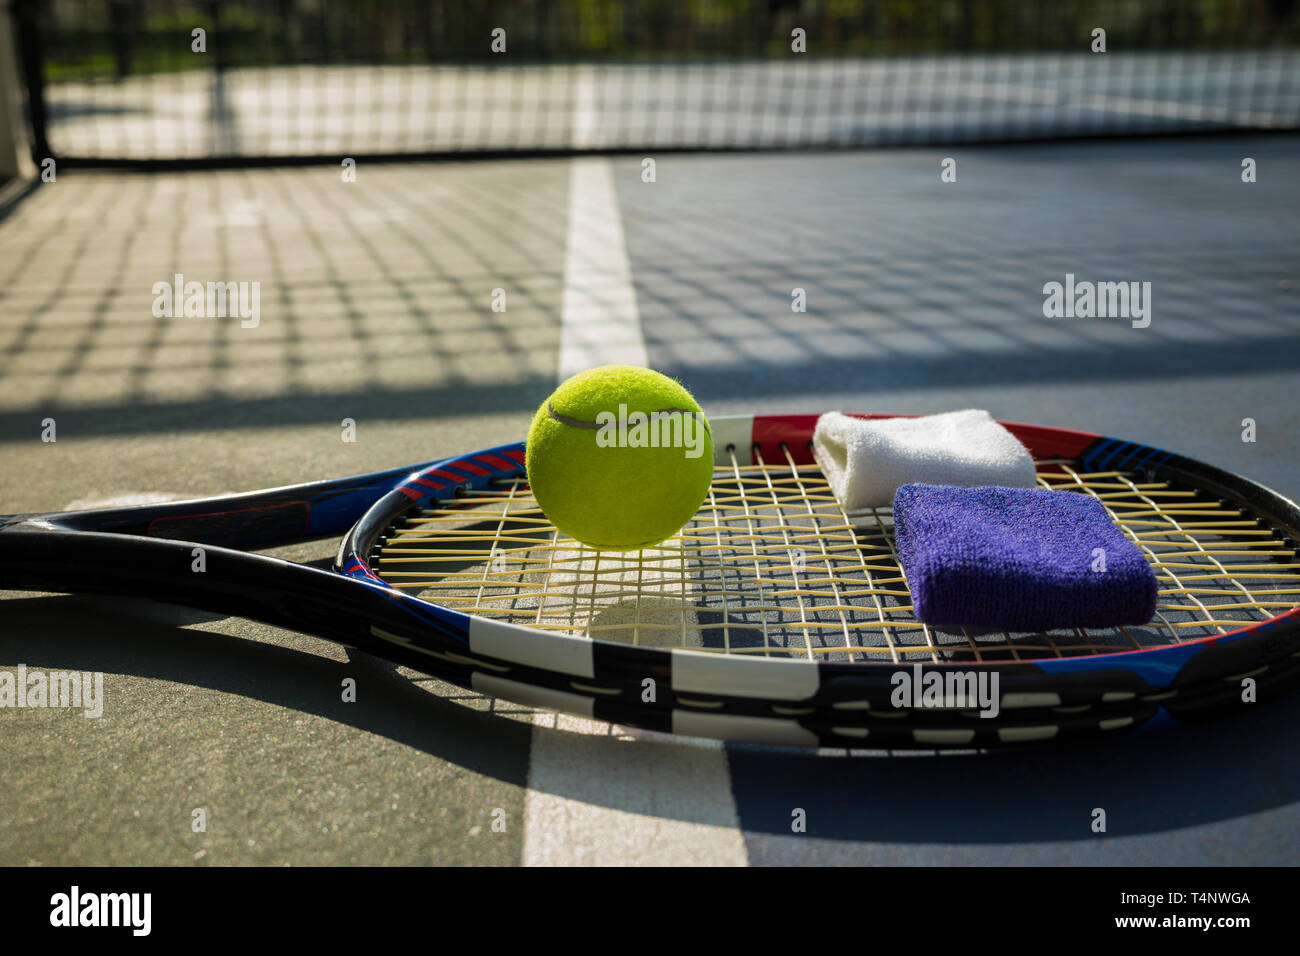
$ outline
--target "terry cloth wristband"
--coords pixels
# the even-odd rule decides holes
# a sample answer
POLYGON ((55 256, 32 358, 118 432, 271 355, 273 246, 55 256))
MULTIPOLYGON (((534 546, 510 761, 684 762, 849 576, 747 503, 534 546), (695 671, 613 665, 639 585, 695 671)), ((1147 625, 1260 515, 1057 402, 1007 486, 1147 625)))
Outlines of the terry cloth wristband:
POLYGON ((1032 631, 1074 627, 1103 628, 1147 623, 1154 616, 1157 594, 1156 576, 1139 550, 1111 520, 1102 503, 1088 496, 1067 491, 994 487, 964 488, 909 483, 898 490, 893 506, 896 542, 918 620, 933 625, 1032 631))
POLYGON ((1031 488, 1036 484, 1034 463, 1029 453, 1015 437, 985 411, 971 409, 915 418, 864 420, 833 411, 819 417, 813 439, 814 456, 842 508, 848 511, 889 506, 899 486, 912 482, 970 487, 988 485, 1031 488))

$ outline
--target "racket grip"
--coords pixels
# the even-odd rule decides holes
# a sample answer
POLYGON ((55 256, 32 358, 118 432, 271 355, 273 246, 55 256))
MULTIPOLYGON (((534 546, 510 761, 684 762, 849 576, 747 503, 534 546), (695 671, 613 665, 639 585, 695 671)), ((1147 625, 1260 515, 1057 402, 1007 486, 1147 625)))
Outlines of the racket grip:
POLYGON ((455 612, 431 606, 342 575, 269 557, 189 542, 104 533, 8 527, 0 531, 0 589, 137 596, 223 614, 245 617, 363 650, 426 671, 432 655, 465 650, 468 619, 455 612))

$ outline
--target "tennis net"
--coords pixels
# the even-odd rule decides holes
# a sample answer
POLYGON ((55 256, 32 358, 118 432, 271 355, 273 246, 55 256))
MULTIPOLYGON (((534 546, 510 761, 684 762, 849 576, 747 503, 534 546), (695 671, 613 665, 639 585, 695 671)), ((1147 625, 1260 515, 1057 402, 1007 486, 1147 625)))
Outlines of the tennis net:
POLYGON ((1055 0, 947 0, 932 3, 856 0, 450 0, 446 2, 327 0, 13 0, 34 142, 39 155, 97 162, 194 162, 308 157, 856 147, 1227 130, 1290 130, 1300 126, 1300 14, 1293 0, 1055 0))

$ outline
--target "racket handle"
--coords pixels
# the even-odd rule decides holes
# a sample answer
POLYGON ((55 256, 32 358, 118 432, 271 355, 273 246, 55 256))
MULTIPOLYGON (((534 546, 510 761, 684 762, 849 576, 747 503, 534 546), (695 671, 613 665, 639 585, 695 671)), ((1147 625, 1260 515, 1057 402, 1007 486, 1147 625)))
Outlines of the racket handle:
POLYGON ((35 591, 139 596, 227 615, 238 615, 360 649, 424 671, 448 652, 465 652, 468 619, 456 612, 434 607, 339 574, 266 556, 188 542, 105 533, 15 528, 0 529, 0 588, 35 591))

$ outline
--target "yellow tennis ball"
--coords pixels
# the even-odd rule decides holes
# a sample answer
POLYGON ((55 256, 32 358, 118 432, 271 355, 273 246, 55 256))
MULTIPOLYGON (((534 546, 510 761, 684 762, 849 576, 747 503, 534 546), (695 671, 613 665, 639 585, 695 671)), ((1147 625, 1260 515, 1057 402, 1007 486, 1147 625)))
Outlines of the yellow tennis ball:
POLYGON ((675 380, 645 368, 611 365, 588 370, 565 380, 537 410, 526 441, 526 466, 532 493, 546 516, 563 534, 602 550, 625 551, 648 547, 674 535, 692 518, 708 493, 713 469, 713 444, 707 420, 691 394, 675 380))

